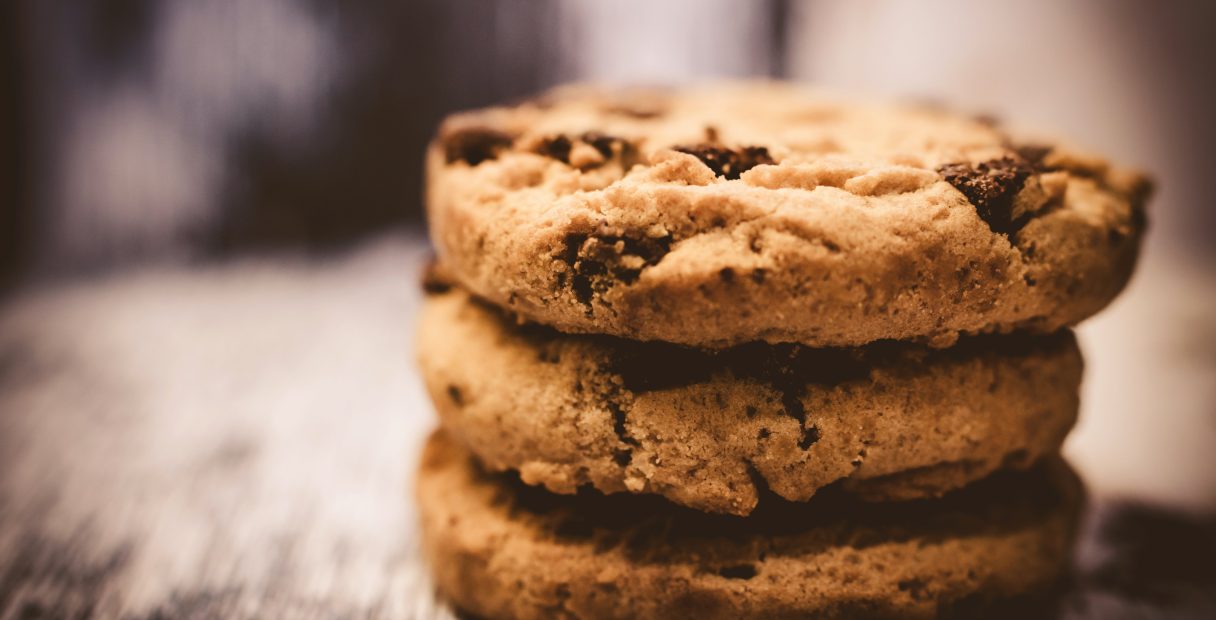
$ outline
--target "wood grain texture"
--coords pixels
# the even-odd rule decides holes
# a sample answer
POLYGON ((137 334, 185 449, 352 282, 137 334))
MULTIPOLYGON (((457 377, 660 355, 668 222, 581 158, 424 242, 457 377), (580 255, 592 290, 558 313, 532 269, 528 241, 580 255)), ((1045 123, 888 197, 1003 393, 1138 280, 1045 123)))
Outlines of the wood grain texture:
MULTIPOLYGON (((26 292, 0 307, 0 619, 65 618, 449 618, 452 614, 435 600, 418 556, 411 480, 418 449, 434 418, 412 368, 413 319, 424 244, 415 237, 386 240, 320 263, 280 258, 198 268, 162 268, 26 292)), ((1216 553, 1216 519, 1182 516, 1141 505, 1098 502, 1078 557, 1079 578, 1060 606, 1060 617, 1216 616, 1216 579, 1210 560, 1216 553)))
POLYGON ((0 325, 0 618, 111 618, 386 618, 442 616, 417 560, 411 482, 418 444, 433 418, 412 370, 413 312, 422 244, 390 243, 326 265, 295 261, 255 262, 201 270, 167 269, 36 293, 7 306, 0 325))

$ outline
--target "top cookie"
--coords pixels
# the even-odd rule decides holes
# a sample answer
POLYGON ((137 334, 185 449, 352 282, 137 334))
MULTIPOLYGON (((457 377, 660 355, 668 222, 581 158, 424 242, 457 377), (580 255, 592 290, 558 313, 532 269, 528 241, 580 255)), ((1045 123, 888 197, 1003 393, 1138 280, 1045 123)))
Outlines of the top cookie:
POLYGON ((1106 305, 1127 283, 1138 251, 1149 184, 1143 176, 1057 145, 1018 141, 989 120, 961 116, 927 105, 887 105, 842 101, 789 84, 749 83, 670 91, 607 92, 586 88, 563 88, 517 106, 457 114, 444 121, 428 153, 428 211, 433 242, 446 269, 469 290, 534 321, 572 332, 588 332, 717 348, 754 340, 824 346, 855 346, 882 339, 917 340, 948 347, 960 333, 1055 330, 1086 318, 1106 305))

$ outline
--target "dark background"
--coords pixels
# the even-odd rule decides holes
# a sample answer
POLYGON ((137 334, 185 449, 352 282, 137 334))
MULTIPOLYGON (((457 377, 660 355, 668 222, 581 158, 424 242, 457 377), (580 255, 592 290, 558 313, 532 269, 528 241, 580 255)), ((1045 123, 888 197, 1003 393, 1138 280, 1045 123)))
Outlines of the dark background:
MULTIPOLYGON (((3 272, 9 277, 90 272, 133 262, 176 256, 214 256, 266 246, 320 250, 347 245, 383 230, 420 222, 421 157, 424 146, 444 112, 519 98, 579 75, 578 43, 590 17, 578 3, 552 1, 442 1, 330 3, 271 0, 240 2, 233 0, 127 0, 57 3, 17 0, 4 6, 3 80, 15 97, 4 97, 4 186, 13 198, 4 202, 3 272)), ((710 52, 737 55, 734 74, 775 74, 779 42, 715 41, 710 52)), ((737 8, 759 22, 777 18, 783 3, 773 1, 737 8)), ((732 65, 705 58, 702 71, 732 65)), ((775 23, 760 23, 760 34, 780 30, 775 23)), ((715 19, 727 26, 729 17, 721 10, 715 19)))
POLYGON ((940 99, 960 107, 996 113, 1074 138, 1082 144, 1152 170, 1161 182, 1154 223, 1166 246, 1211 264, 1216 216, 1208 192, 1208 172, 1216 166, 1216 82, 1210 77, 1216 53, 1216 9, 1212 3, 1078 2, 971 3, 939 0, 908 6, 898 3, 688 1, 596 3, 571 0, 433 0, 326 3, 301 0, 126 0, 63 2, 16 0, 3 4, 0 68, 2 128, 0 280, 8 284, 99 272, 137 263, 227 256, 265 247, 325 251, 420 222, 421 151, 439 118, 447 111, 509 101, 562 81, 677 82, 716 76, 771 76, 807 79, 844 90, 940 99))

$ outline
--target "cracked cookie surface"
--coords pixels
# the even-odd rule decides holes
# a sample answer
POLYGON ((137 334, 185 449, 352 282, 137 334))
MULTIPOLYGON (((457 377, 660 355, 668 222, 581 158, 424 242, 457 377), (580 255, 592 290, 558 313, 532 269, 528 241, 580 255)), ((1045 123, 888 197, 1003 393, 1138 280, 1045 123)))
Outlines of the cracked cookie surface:
POLYGON ((937 495, 1006 468, 1023 468, 1055 452, 1075 420, 1082 363, 1072 334, 968 337, 947 351, 903 343, 877 343, 861 349, 812 349, 798 345, 750 344, 713 352, 600 336, 563 334, 535 324, 518 325, 497 308, 473 299, 462 288, 432 284, 422 309, 417 348, 422 376, 448 433, 494 470, 518 470, 523 480, 568 495, 587 485, 608 493, 656 494, 698 510, 743 515, 752 512, 766 487, 785 499, 803 501, 833 482, 870 500, 898 500, 937 495))
POLYGON ((1001 474, 938 499, 901 503, 875 510, 844 495, 826 493, 803 505, 768 500, 748 519, 695 512, 649 497, 607 497, 589 492, 564 498, 521 484, 510 476, 485 473, 462 447, 441 432, 432 436, 424 450, 416 488, 423 533, 423 548, 440 592, 462 610, 486 618, 823 618, 1038 617, 1032 595, 1048 590, 1066 572, 1083 493, 1065 464, 1054 459, 1027 472, 1001 474))
POLYGON ((757 83, 710 86, 679 91, 608 92, 585 88, 560 89, 521 105, 452 115, 442 124, 428 155, 428 218, 438 254, 460 283, 482 297, 557 329, 718 348, 756 340, 852 347, 880 339, 919 340, 945 347, 962 334, 1024 329, 1049 333, 1096 313, 1126 285, 1138 252, 1149 185, 1143 176, 1061 146, 1019 141, 993 123, 925 106, 871 104, 837 100, 791 85, 757 83))

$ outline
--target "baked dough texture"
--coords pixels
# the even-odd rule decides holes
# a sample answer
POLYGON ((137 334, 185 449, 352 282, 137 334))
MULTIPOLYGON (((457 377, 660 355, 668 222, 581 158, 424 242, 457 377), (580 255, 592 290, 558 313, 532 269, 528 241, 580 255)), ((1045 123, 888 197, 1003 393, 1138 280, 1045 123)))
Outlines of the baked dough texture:
POLYGON ((504 476, 484 473, 468 453, 441 433, 433 436, 424 450, 417 486, 425 553, 440 592, 462 610, 485 618, 822 618, 1037 617, 1002 600, 1023 600, 1047 589, 1066 573, 1082 494, 1077 480, 1060 461, 1048 462, 1025 473, 1002 474, 941 498, 883 506, 859 505, 847 496, 823 494, 805 505, 768 501, 748 519, 698 513, 649 497, 556 496, 504 476))
POLYGON ((1024 468, 1056 452, 1076 419, 1082 361, 1072 333, 968 337, 946 351, 904 343, 881 343, 858 349, 809 349, 796 345, 749 344, 712 353, 661 343, 642 343, 603 336, 569 335, 538 325, 518 325, 508 316, 458 288, 432 284, 421 314, 417 349, 422 376, 449 437, 472 452, 491 470, 517 470, 525 482, 568 495, 587 485, 608 493, 658 494, 674 502, 704 511, 745 515, 752 512, 765 488, 788 500, 804 501, 831 483, 870 500, 901 500, 938 495, 1007 468, 1024 468))
POLYGON ((1058 143, 1021 139, 992 122, 925 105, 880 104, 845 100, 786 83, 735 83, 665 91, 606 91, 585 87, 563 88, 522 104, 453 115, 443 123, 427 154, 427 203, 431 236, 441 260, 465 288, 528 319, 563 330, 719 348, 755 341, 794 342, 814 347, 860 346, 877 340, 917 340, 948 347, 959 335, 1020 330, 1048 333, 1075 324, 1106 306, 1130 278, 1145 225, 1144 203, 1150 186, 1143 176, 1058 143))

